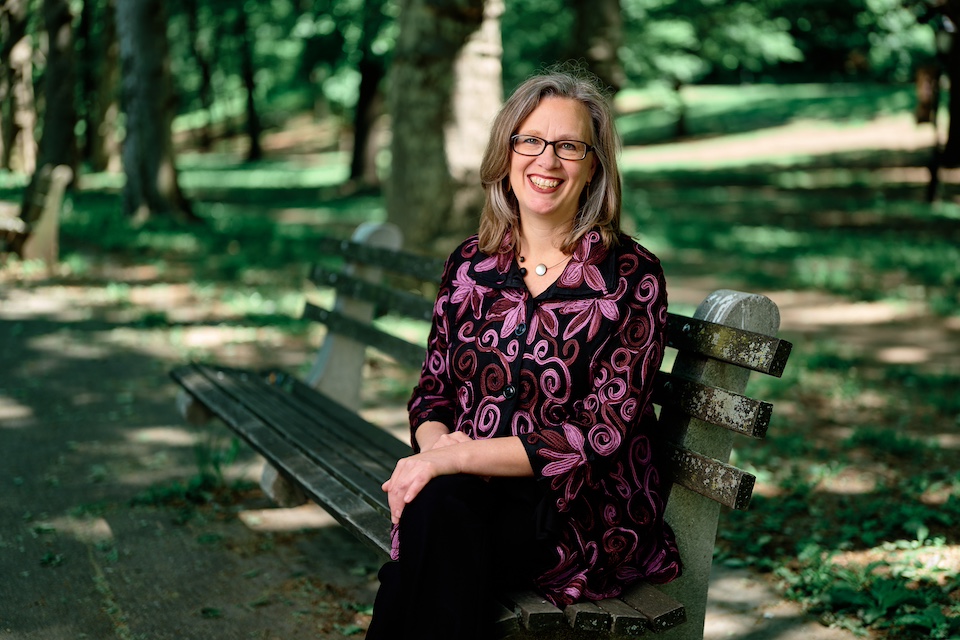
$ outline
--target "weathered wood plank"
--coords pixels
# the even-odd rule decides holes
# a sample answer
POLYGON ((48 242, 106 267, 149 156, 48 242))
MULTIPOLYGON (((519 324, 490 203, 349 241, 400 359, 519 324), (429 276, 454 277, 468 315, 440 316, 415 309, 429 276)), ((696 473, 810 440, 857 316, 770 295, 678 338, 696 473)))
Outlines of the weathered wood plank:
POLYGON ((499 602, 492 603, 491 620, 491 636, 494 638, 505 638, 519 631, 521 627, 517 613, 509 609, 499 602))
POLYGON ((395 359, 402 365, 413 368, 418 368, 422 365, 426 350, 424 346, 414 344, 380 330, 370 325, 358 322, 334 311, 322 308, 306 302, 303 317, 325 324, 331 331, 371 346, 395 359))
POLYGON ((563 612, 541 596, 531 591, 512 591, 504 594, 505 603, 519 613, 523 627, 532 631, 540 631, 558 628, 562 626, 565 620, 563 612))
POLYGON ((661 631, 685 622, 686 616, 683 604, 664 594, 655 587, 647 583, 638 583, 626 589, 620 597, 626 604, 634 608, 647 618, 649 628, 655 632, 661 631))
POLYGON ((612 636, 639 636, 644 634, 648 628, 647 619, 636 610, 618 598, 610 598, 596 602, 597 605, 611 616, 610 632, 612 636))
POLYGON ((711 322, 674 314, 668 314, 667 327, 667 345, 682 351, 690 351, 725 362, 777 377, 781 376, 792 348, 792 343, 778 338, 711 322))
POLYGON ((330 513, 341 525, 383 557, 388 557, 391 543, 388 529, 380 529, 385 517, 335 480, 331 475, 315 464, 243 406, 235 401, 232 395, 220 388, 194 367, 189 365, 174 369, 171 373, 172 377, 220 418, 255 450, 288 476, 296 479, 308 495, 330 513))
POLYGON ((667 406, 677 409, 687 415, 711 424, 725 428, 740 434, 759 439, 765 436, 772 414, 772 405, 740 394, 685 379, 660 370, 656 375, 653 390, 653 402, 661 406, 667 406))
POLYGON ((319 286, 333 288, 340 294, 374 303, 378 309, 384 309, 401 316, 428 321, 432 320, 433 302, 421 296, 374 283, 346 274, 341 271, 319 264, 313 266, 310 273, 310 281, 319 286))
POLYGON ((198 370, 229 393, 268 425, 279 433, 304 456, 313 461, 383 514, 386 519, 390 515, 381 486, 393 467, 387 469, 363 449, 340 437, 339 433, 348 433, 349 425, 331 424, 296 406, 296 400, 288 394, 266 384, 258 376, 229 374, 222 378, 224 372, 199 365, 198 370))
POLYGON ((566 606, 563 610, 564 616, 570 627, 576 630, 598 632, 609 630, 612 622, 612 615, 592 602, 582 602, 566 606))
POLYGON ((394 272, 429 282, 439 282, 445 261, 441 259, 413 254, 408 252, 396 251, 329 237, 318 238, 318 248, 323 254, 339 256, 349 262, 381 267, 394 272))
POLYGON ((697 493, 735 510, 745 510, 749 505, 756 479, 753 475, 733 466, 676 445, 671 445, 670 466, 669 473, 673 481, 697 493))

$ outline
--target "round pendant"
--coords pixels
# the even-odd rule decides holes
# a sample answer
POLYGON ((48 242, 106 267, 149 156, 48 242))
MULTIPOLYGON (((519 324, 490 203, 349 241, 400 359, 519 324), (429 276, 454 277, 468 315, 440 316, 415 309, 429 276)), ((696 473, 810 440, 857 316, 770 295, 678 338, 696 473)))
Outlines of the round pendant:
POLYGON ((535 268, 535 273, 539 276, 544 276, 546 273, 548 269, 545 264, 540 263, 542 264, 538 264, 535 268))

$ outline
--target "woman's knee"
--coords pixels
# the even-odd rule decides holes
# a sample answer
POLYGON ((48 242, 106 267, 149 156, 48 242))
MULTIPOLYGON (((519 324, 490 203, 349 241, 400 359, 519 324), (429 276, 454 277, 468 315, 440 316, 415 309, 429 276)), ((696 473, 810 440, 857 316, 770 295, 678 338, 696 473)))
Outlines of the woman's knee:
POLYGON ((464 527, 476 527, 478 521, 485 522, 487 509, 484 493, 484 481, 478 477, 467 475, 450 475, 433 478, 405 508, 401 517, 400 531, 402 536, 413 533, 420 539, 427 532, 441 535, 445 532, 453 532, 464 527))

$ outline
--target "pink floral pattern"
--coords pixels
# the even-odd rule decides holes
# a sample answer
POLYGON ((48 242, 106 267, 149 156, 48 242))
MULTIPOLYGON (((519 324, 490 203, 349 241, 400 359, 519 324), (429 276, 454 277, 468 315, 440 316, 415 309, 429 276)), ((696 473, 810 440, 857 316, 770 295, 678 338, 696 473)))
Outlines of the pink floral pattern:
POLYGON ((615 596, 636 579, 664 583, 680 575, 680 562, 674 536, 662 518, 665 499, 651 441, 657 434, 657 423, 650 399, 653 378, 662 360, 667 304, 663 273, 657 258, 625 235, 614 252, 605 250, 596 231, 586 234, 557 282, 537 298, 530 297, 515 261, 507 255, 488 256, 478 251, 476 236, 465 241, 448 259, 438 297, 424 368, 409 405, 412 429, 429 420, 437 420, 476 439, 520 435, 535 473, 547 492, 545 501, 557 563, 537 579, 537 586, 556 604, 615 596))

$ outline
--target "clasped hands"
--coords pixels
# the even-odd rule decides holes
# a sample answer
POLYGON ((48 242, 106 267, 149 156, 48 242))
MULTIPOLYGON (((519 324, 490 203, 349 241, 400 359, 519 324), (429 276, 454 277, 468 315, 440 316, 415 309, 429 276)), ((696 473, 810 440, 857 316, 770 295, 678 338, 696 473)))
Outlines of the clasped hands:
POLYGON ((399 460, 390 478, 382 484, 382 489, 388 493, 388 502, 393 524, 398 524, 404 507, 412 501, 429 481, 438 476, 462 473, 462 459, 454 445, 471 442, 470 437, 461 432, 441 433, 428 427, 421 436, 419 429, 417 439, 421 449, 420 453, 399 460))

